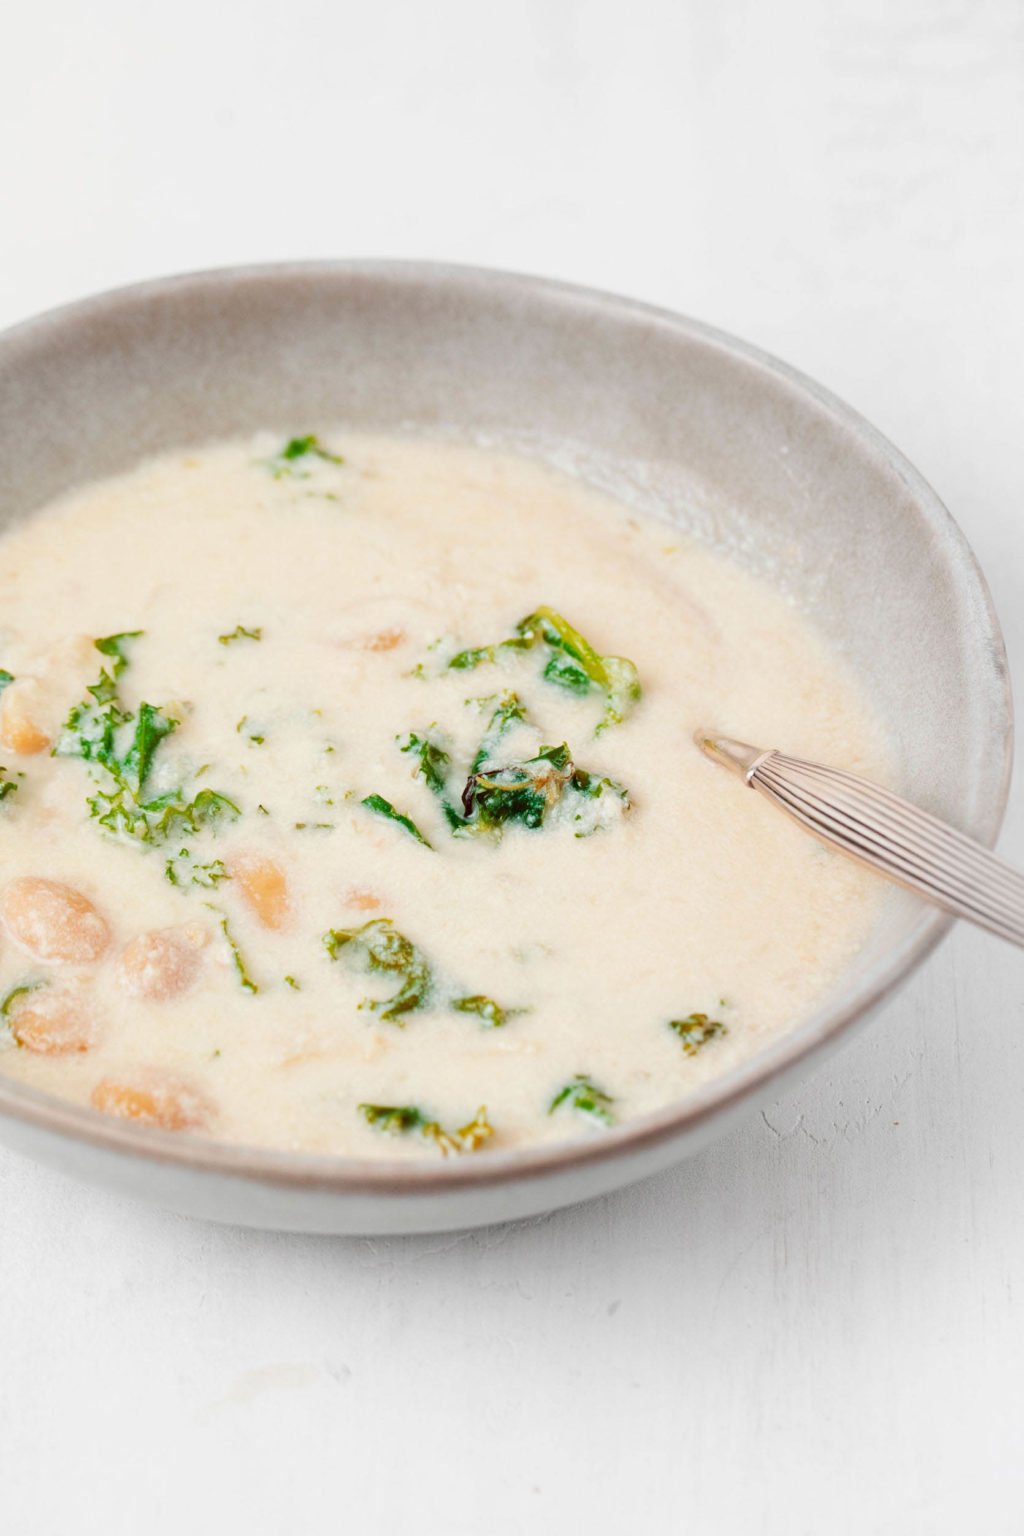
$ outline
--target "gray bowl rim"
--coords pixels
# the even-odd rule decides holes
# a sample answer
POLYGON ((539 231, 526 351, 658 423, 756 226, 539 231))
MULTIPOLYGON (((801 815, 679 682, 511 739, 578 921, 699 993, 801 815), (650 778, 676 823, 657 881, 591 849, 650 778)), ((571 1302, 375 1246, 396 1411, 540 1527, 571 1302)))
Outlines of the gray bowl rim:
MULTIPOLYGON (((577 1139, 417 1167, 383 1158, 374 1160, 280 1151, 135 1126, 0 1077, 0 1113, 40 1130, 119 1154, 271 1186, 348 1195, 430 1196, 462 1189, 542 1180, 575 1168, 624 1159, 670 1142, 695 1140, 718 1118, 725 1127, 745 1101, 762 1099, 786 1076, 836 1044, 891 996, 947 935, 954 919, 936 909, 925 908, 902 942, 839 1000, 821 1007, 764 1052, 675 1104, 587 1139, 577 1139)), ((988 624, 975 638, 988 663, 990 695, 1002 720, 1001 759, 993 792, 977 807, 971 834, 993 847, 1005 816, 1013 763, 1013 703, 1004 641, 988 585, 962 530, 928 483, 893 444, 856 411, 816 381, 763 350, 710 325, 654 305, 570 283, 522 273, 435 261, 356 258, 239 265, 174 274, 104 291, 31 317, 0 333, 0 356, 12 352, 170 295, 252 283, 309 281, 318 277, 458 289, 468 296, 501 294, 589 310, 600 319, 643 321, 727 354, 842 426, 903 482, 935 538, 960 589, 975 598, 988 624)), ((995 743, 977 743, 991 752, 995 743)))

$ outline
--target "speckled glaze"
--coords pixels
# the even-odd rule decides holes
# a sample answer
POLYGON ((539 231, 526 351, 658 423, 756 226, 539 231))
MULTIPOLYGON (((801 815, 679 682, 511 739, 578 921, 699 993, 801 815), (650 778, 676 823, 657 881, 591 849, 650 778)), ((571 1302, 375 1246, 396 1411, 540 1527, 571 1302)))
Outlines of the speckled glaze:
MULTIPOLYGON (((898 745, 901 791, 984 842, 993 843, 1003 817, 1011 762, 1011 705, 1002 640, 983 579, 960 532, 926 484, 882 437, 821 388, 747 346, 693 322, 620 299, 534 279, 433 265, 360 262, 225 271, 165 280, 93 299, 32 321, 0 337, 0 524, 16 520, 76 483, 124 470, 145 454, 262 427, 311 430, 341 420, 369 430, 412 430, 521 449, 579 473, 638 509, 676 522, 769 578, 792 595, 863 673, 898 745)), ((664 1168, 697 1149, 851 1030, 935 947, 950 920, 893 890, 872 939, 834 997, 773 1049, 675 1107, 578 1143, 412 1168, 265 1152, 139 1129, 0 1081, 0 1138, 77 1175, 191 1213, 226 1221, 304 1231, 394 1233, 458 1228, 524 1216, 601 1193, 664 1168)))

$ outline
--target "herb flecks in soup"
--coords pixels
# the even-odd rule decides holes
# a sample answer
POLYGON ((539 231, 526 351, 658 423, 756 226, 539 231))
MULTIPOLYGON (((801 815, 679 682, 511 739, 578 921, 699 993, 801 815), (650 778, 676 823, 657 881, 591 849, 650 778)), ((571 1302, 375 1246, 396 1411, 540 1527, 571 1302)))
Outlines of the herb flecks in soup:
POLYGON ((738 566, 571 479, 527 460, 455 445, 305 430, 167 456, 64 498, 0 538, 0 1072, 113 1117, 166 1132, 319 1152, 423 1161, 607 1133, 734 1068, 807 1014, 844 972, 875 920, 878 896, 870 876, 824 853, 696 753, 690 735, 699 723, 882 774, 886 748, 845 665, 785 599, 738 566))

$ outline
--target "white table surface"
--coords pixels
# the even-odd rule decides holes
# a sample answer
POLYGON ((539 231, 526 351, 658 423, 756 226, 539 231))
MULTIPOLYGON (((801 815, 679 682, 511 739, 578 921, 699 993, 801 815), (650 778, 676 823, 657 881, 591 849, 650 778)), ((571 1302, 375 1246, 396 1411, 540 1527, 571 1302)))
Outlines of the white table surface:
MULTIPOLYGON (((1024 959, 992 940, 959 930, 866 1035, 820 1073, 702 1156, 646 1185, 544 1220, 472 1234, 401 1241, 301 1239, 216 1228, 162 1215, 0 1153, 0 1530, 21 1536, 110 1533, 488 1532, 901 1533, 1024 1531, 1024 1139, 1024 959)), ((168 271, 254 259, 362 254, 426 255, 558 275, 670 305, 748 337, 821 378, 907 451, 958 517, 989 575, 1017 673, 1024 667, 1022 401, 1024 397, 1024 12, 1017 0, 777 0, 484 3, 269 3, 11 2, 0 9, 0 324, 93 290, 168 271)), ((1017 789, 1002 847, 1024 863, 1024 819, 1017 789)))

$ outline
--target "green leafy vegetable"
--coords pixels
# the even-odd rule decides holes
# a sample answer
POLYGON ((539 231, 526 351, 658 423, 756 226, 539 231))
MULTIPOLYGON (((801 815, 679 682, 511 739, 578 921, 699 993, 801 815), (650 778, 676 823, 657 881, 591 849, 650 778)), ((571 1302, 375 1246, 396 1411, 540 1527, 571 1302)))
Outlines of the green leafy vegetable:
POLYGON ((206 889, 215 888, 221 881, 231 878, 221 860, 216 860, 206 863, 198 862, 188 847, 182 847, 178 853, 167 859, 165 867, 166 878, 171 884, 179 888, 193 885, 206 889))
POLYGON ((412 819, 397 810, 393 804, 378 794, 374 793, 363 798, 360 803, 370 811, 394 822, 400 826, 416 840, 429 849, 430 844, 412 819))
POLYGON ((15 680, 13 675, 0 667, 0 693, 15 680))
POLYGON ((566 655, 557 652, 551 656, 544 669, 543 675, 548 681, 581 695, 589 694, 592 684, 591 676, 566 655))
POLYGON ((446 790, 447 771, 450 760, 448 753, 436 743, 415 733, 410 733, 403 742, 400 737, 400 750, 416 754, 418 762, 418 774, 423 778, 431 792, 441 795, 446 790))
POLYGON ((161 742, 177 728, 178 722, 163 714, 161 710, 147 703, 141 703, 135 722, 134 733, 121 765, 124 776, 138 792, 143 787, 151 770, 155 753, 161 742))
POLYGON ((250 744, 263 745, 266 739, 264 734, 246 731, 245 727, 248 725, 248 716, 243 716, 238 722, 236 726, 236 732, 245 736, 250 744))
POLYGON ((605 715, 598 727, 599 731, 620 722, 642 695, 636 666, 626 658, 600 655, 588 641, 566 619, 549 607, 542 607, 517 625, 517 630, 531 645, 541 642, 552 652, 545 669, 547 679, 578 692, 582 691, 582 677, 606 695, 605 715))
POLYGON ((292 975, 286 975, 284 978, 284 982, 292 989, 298 991, 302 989, 298 981, 292 975))
POLYGON ((265 462, 275 480, 287 478, 308 479, 311 473, 310 463, 317 460, 336 465, 341 465, 345 462, 341 456, 333 454, 322 446, 315 434, 291 438, 278 453, 265 462))
POLYGON ((493 1136, 494 1130, 488 1119, 486 1105, 481 1105, 472 1119, 452 1134, 457 1142, 459 1150, 476 1151, 493 1136))
MULTIPOLYGON (((100 776, 96 794, 88 800, 91 815, 111 832, 122 833, 144 842, 159 840, 170 823, 173 806, 182 799, 180 791, 151 798, 143 794, 158 747, 176 729, 178 722, 155 707, 143 702, 136 716, 124 710, 119 703, 113 677, 104 671, 98 684, 89 690, 98 702, 77 706, 71 711, 54 753, 60 756, 77 756, 94 765, 100 776)), ((113 673, 123 670, 123 662, 113 673)))
POLYGON ((369 1124, 388 1134, 404 1134, 430 1123, 421 1110, 414 1106, 395 1106, 377 1105, 363 1102, 357 1106, 369 1124))
POLYGON ((578 1074, 554 1096, 547 1113, 552 1114, 563 1105, 606 1125, 613 1125, 615 1117, 611 1109, 614 1099, 591 1081, 584 1075, 578 1074))
POLYGON ((130 649, 129 643, 141 637, 144 632, 140 630, 120 633, 98 639, 94 643, 96 649, 102 654, 113 659, 111 671, 114 679, 118 678, 124 671, 130 660, 128 653, 130 649))
POLYGON ((417 762, 416 775, 422 778, 427 787, 437 799, 451 831, 463 830, 463 819, 449 798, 447 785, 450 762, 449 754, 428 736, 411 733, 404 738, 398 737, 401 752, 413 754, 417 762))
POLYGON ((571 818, 577 837, 588 836, 603 824, 603 808, 598 805, 606 795, 614 800, 619 811, 628 810, 631 803, 628 791, 615 781, 576 767, 566 743, 545 747, 533 758, 501 767, 486 767, 469 775, 462 798, 467 824, 471 829, 501 829, 510 822, 517 822, 530 829, 541 828, 548 813, 567 798, 576 802, 571 818))
POLYGON ((575 767, 568 745, 544 746, 534 758, 499 766, 492 764, 507 733, 527 716, 525 708, 515 693, 505 692, 492 713, 462 793, 462 815, 450 800, 448 787, 451 762, 448 752, 431 736, 414 733, 399 739, 400 749, 417 757, 417 773, 437 799, 453 834, 501 829, 513 821, 533 830, 542 826, 547 815, 568 791, 579 800, 572 818, 578 838, 589 835, 605 823, 604 806, 597 806, 608 795, 619 811, 630 808, 629 792, 614 780, 575 767))
POLYGON ((405 1026, 403 1015, 425 1006, 430 993, 432 977, 428 963, 416 946, 396 929, 390 919, 375 919, 356 929, 329 930, 323 937, 324 946, 332 960, 338 960, 343 950, 363 969, 401 979, 399 989, 390 998, 379 1000, 366 999, 359 1005, 379 1014, 383 1020, 405 1026))
POLYGON ((90 699, 72 708, 53 755, 79 758, 90 764, 97 779, 96 793, 86 800, 91 814, 107 831, 147 844, 160 843, 175 831, 197 832, 203 827, 240 814, 239 807, 222 794, 206 788, 189 800, 179 787, 152 797, 145 793, 159 747, 179 724, 159 707, 143 702, 135 714, 125 709, 119 697, 117 683, 129 663, 130 645, 142 632, 127 632, 97 640, 95 649, 112 660, 111 667, 102 669, 97 683, 87 689, 90 699))
POLYGON ((510 1018, 525 1011, 521 1009, 505 1009, 489 997, 482 995, 473 995, 454 999, 450 1005, 455 1011, 475 1015, 480 1018, 486 1027, 491 1028, 503 1027, 510 1018))
POLYGON ((505 651, 520 652, 530 649, 531 642, 525 636, 518 634, 510 638, 488 645, 463 649, 450 658, 447 664, 450 670, 473 670, 481 664, 497 662, 505 651))
POLYGON ((123 773, 123 765, 115 753, 115 736, 134 719, 118 703, 117 680, 128 666, 127 645, 138 638, 141 632, 127 632, 94 641, 95 647, 102 655, 112 658, 111 669, 102 668, 97 683, 86 688, 91 700, 75 706, 70 713, 54 755, 77 756, 123 773))
POLYGON ((216 826, 221 820, 233 821, 239 817, 241 813, 237 804, 221 793, 208 789, 203 789, 178 813, 195 830, 204 826, 216 826))
POLYGON ((547 813, 558 801, 565 787, 571 783, 575 771, 568 746, 564 743, 556 747, 543 747, 536 756, 521 763, 476 772, 469 776, 463 794, 463 806, 466 818, 475 817, 476 826, 495 828, 515 820, 532 829, 540 828, 547 813))
POLYGON ((457 1012, 476 1015, 488 1028, 503 1027, 509 1019, 525 1010, 503 1008, 491 998, 481 994, 452 997, 449 989, 437 983, 430 965, 423 954, 385 918, 373 920, 356 929, 328 931, 323 937, 323 944, 332 960, 337 960, 345 950, 362 969, 400 978, 399 990, 390 997, 382 1000, 364 1000, 359 1006, 380 1013, 382 1019, 404 1026, 403 1015, 434 1003, 437 1007, 446 1006, 457 1012))
POLYGON ((263 633, 261 626, 253 629, 247 629, 240 624, 231 632, 218 636, 218 643, 225 646, 237 640, 244 639, 255 641, 262 641, 263 633))
POLYGON ((10 796, 16 793, 19 787, 18 783, 8 777, 7 770, 2 766, 0 766, 0 803, 10 796))
POLYGON ((44 980, 34 980, 14 986, 0 1001, 0 1039, 8 1044, 20 1047, 22 1044, 13 1021, 14 1011, 19 1000, 45 987, 48 983, 44 980))
POLYGON ((221 819, 236 819, 240 814, 239 807, 225 796, 211 790, 200 791, 190 802, 186 800, 181 790, 175 789, 143 803, 123 783, 110 792, 100 790, 87 801, 92 817, 111 832, 128 836, 144 844, 159 844, 174 834, 198 834, 204 827, 216 825, 221 819))
POLYGON ((414 1105, 393 1106, 362 1103, 357 1107, 370 1125, 383 1132, 394 1135, 416 1132, 435 1143, 444 1155, 477 1150, 493 1135, 493 1129, 487 1117, 486 1106, 481 1106, 472 1120, 454 1132, 446 1132, 439 1123, 414 1105))
POLYGON ((726 1026, 719 1021, 713 1020, 705 1013, 694 1013, 687 1017, 669 1021, 669 1026, 679 1037, 685 1054, 694 1055, 711 1040, 728 1032, 726 1026))
POLYGON ((33 993, 48 985, 44 980, 34 980, 16 986, 7 993, 0 1002, 0 1018, 5 1020, 10 1017, 13 1008, 19 998, 33 993))
POLYGON ((476 773, 491 761, 505 737, 515 724, 525 720, 527 712, 515 692, 505 691, 493 712, 471 766, 471 773, 476 773))
POLYGON ((210 906, 210 910, 214 911, 219 919, 221 929, 232 956, 232 962, 241 987, 251 995, 256 995, 260 989, 251 977, 239 946, 231 931, 228 918, 215 907, 210 906))
POLYGON ((630 810, 632 802, 630 794, 626 787, 607 776, 596 776, 583 769, 575 769, 571 788, 579 798, 573 813, 572 820, 576 829, 574 835, 578 838, 590 836, 605 824, 604 814, 606 804, 619 813, 630 810))
POLYGON ((519 622, 514 636, 489 646, 467 649, 457 653, 448 663, 449 668, 459 670, 474 669, 483 663, 496 661, 502 653, 528 650, 541 645, 549 654, 542 674, 550 682, 582 695, 594 689, 605 695, 605 713, 597 728, 598 732, 621 722, 642 695, 636 666, 626 658, 602 655, 561 615, 549 607, 543 606, 519 622))

